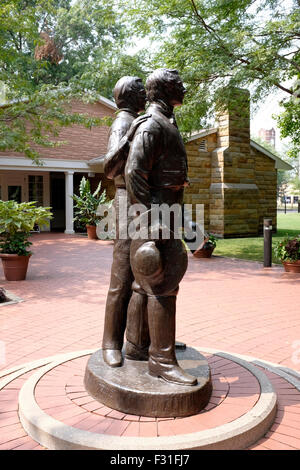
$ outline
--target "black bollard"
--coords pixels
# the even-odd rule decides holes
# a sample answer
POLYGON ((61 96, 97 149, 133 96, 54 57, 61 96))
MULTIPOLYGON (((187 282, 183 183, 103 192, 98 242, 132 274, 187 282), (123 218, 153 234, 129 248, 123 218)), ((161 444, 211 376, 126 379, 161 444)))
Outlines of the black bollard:
POLYGON ((271 267, 272 265, 272 219, 270 219, 266 218, 265 220, 264 218, 264 267, 271 267))

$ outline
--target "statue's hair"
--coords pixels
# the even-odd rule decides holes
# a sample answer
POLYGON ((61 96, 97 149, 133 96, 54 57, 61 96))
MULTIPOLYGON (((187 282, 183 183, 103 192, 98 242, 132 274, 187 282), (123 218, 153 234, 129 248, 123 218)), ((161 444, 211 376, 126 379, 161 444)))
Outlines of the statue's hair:
POLYGON ((146 81, 146 86, 147 98, 149 102, 160 100, 164 100, 169 93, 173 88, 175 82, 178 81, 179 75, 177 69, 168 69, 162 68, 156 70, 149 75, 146 81))
POLYGON ((119 109, 129 107, 135 108, 136 94, 141 88, 142 80, 138 77, 128 76, 124 76, 119 79, 114 88, 113 93, 116 104, 119 109))

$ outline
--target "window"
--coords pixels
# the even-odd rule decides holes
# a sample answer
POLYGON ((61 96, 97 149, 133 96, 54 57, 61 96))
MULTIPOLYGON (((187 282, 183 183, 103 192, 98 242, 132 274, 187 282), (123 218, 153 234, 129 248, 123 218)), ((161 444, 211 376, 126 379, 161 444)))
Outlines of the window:
POLYGON ((22 187, 18 185, 8 185, 8 200, 14 200, 18 203, 21 203, 21 198, 22 200, 21 193, 22 193, 21 191, 22 187))
POLYGON ((200 141, 199 148, 200 153, 201 151, 205 151, 206 153, 207 149, 207 144, 205 139, 204 139, 200 141))
POLYGON ((37 206, 42 206, 43 204, 43 176, 39 175, 29 175, 28 179, 29 189, 29 201, 37 201, 37 206))

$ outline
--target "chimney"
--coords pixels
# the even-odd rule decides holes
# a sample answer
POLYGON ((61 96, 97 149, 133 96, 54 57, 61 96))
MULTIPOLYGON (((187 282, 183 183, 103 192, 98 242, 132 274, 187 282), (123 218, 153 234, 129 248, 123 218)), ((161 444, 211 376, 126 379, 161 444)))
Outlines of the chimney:
POLYGON ((222 111, 217 113, 217 147, 212 155, 212 180, 210 198, 210 212, 211 222, 210 231, 215 232, 216 219, 219 224, 217 228, 223 231, 223 236, 258 234, 258 190, 255 173, 255 157, 251 154, 250 143, 250 94, 248 90, 240 89, 233 89, 229 91, 224 89, 224 96, 227 92, 227 104, 222 111), (220 220, 219 212, 223 215, 220 220))
POLYGON ((217 121, 216 125, 219 129, 218 136, 218 147, 235 147, 237 144, 242 142, 246 151, 246 145, 248 145, 247 151, 250 151, 250 94, 248 90, 236 88, 235 89, 231 89, 227 95, 227 104, 224 110, 218 112, 216 117, 217 121))

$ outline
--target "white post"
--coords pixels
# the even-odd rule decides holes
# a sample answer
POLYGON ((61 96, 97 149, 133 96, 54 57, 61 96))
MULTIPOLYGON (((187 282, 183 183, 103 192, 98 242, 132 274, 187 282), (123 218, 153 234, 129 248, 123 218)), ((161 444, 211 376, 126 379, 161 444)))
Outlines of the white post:
POLYGON ((65 200, 66 212, 65 216, 66 226, 65 233, 68 234, 74 234, 73 217, 74 217, 73 212, 73 200, 71 196, 73 196, 73 179, 74 171, 66 171, 65 174, 65 200))

